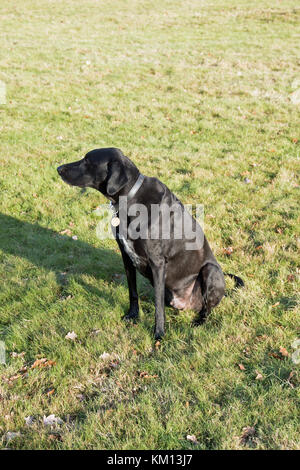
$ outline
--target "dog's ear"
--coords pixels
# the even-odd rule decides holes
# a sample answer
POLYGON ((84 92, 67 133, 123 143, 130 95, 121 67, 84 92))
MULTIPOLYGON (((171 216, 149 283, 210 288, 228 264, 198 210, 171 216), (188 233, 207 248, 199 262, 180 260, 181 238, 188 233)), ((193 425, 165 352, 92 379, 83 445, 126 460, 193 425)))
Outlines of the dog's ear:
POLYGON ((113 196, 117 193, 127 184, 128 180, 125 170, 124 164, 119 160, 113 160, 108 166, 108 171, 107 186, 106 191, 109 196, 113 196))

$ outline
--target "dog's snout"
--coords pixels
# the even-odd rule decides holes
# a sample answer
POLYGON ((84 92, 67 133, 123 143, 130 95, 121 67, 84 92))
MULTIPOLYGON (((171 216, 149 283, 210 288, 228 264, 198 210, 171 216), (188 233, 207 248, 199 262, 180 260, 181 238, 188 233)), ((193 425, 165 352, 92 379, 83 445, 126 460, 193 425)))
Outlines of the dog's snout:
POLYGON ((66 168, 65 169, 65 165, 62 165, 58 167, 57 170, 60 175, 63 174, 66 168))

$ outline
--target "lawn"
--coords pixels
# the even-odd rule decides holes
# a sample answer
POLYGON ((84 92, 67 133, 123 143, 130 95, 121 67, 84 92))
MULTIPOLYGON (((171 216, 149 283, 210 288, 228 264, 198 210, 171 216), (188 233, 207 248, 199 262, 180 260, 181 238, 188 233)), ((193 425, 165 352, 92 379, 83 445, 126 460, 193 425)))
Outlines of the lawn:
POLYGON ((0 365, 0 447, 20 449, 299 449, 299 366, 294 361, 292 342, 300 337, 299 304, 299 218, 300 106, 300 7, 296 0, 139 1, 135 0, 96 1, 14 0, 0 4, 1 37, 0 78, 6 89, 6 102, 0 105, 0 195, 0 339, 6 347, 6 364, 0 365), (235 291, 228 279, 228 294, 202 327, 190 327, 196 312, 179 312, 167 308, 166 337, 157 347, 153 341, 154 308, 152 287, 140 276, 139 281, 141 319, 136 325, 126 324, 120 319, 128 307, 128 292, 121 258, 115 241, 97 239, 95 208, 107 200, 98 192, 66 186, 55 172, 59 164, 76 160, 93 148, 117 146, 137 164, 143 174, 159 177, 185 203, 205 204, 205 233, 223 269, 243 277, 246 287, 235 291))

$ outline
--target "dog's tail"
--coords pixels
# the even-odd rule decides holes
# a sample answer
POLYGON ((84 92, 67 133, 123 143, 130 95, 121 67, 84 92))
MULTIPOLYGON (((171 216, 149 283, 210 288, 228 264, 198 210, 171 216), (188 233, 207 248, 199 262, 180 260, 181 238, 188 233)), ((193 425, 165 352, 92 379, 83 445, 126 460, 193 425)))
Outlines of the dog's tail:
POLYGON ((245 287, 243 286, 245 285, 243 280, 239 277, 233 274, 229 273, 224 273, 224 275, 226 275, 234 279, 235 283, 235 288, 245 287))

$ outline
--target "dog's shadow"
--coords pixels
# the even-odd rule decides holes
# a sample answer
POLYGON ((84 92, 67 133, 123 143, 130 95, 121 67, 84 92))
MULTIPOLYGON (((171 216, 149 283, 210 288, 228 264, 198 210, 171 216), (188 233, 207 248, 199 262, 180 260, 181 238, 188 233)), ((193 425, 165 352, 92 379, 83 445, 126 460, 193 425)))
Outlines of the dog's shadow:
MULTIPOLYGON (((62 235, 54 230, 43 227, 36 223, 32 224, 4 214, 0 214, 0 250, 5 254, 26 259, 30 262, 38 267, 54 273, 58 284, 61 288, 61 292, 67 292, 67 278, 71 275, 76 275, 76 281, 89 291, 100 296, 105 296, 107 301, 115 306, 115 296, 106 292, 101 291, 86 282, 83 275, 92 276, 96 279, 105 280, 109 282, 114 282, 114 273, 124 271, 121 256, 116 254, 113 250, 102 248, 94 247, 80 240, 73 240, 71 236, 62 235)), ((126 285, 126 278, 123 283, 126 285)))

